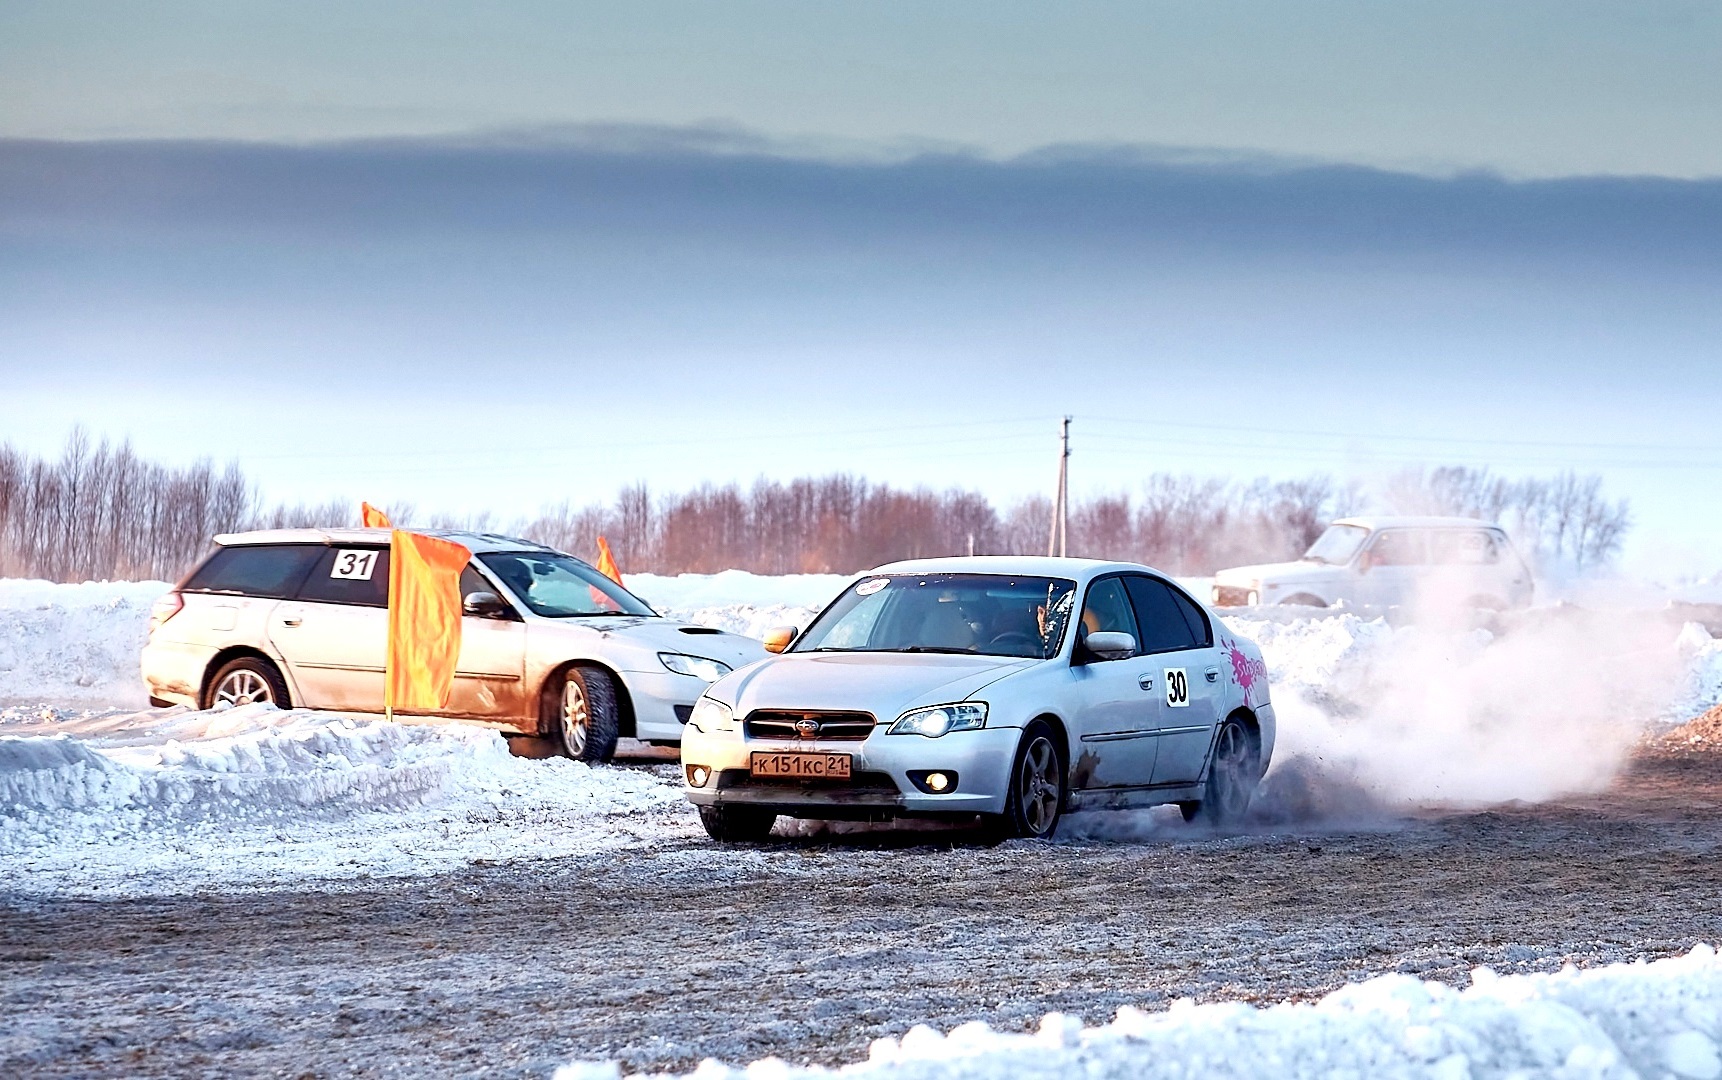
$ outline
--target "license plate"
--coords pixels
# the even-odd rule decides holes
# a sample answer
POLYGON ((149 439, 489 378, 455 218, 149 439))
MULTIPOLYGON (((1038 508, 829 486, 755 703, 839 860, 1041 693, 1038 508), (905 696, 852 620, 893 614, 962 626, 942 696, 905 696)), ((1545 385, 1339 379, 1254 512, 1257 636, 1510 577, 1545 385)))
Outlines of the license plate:
POLYGON ((755 776, 798 779, 850 779, 852 756, 845 754, 823 753, 754 752, 750 755, 750 773, 755 776))

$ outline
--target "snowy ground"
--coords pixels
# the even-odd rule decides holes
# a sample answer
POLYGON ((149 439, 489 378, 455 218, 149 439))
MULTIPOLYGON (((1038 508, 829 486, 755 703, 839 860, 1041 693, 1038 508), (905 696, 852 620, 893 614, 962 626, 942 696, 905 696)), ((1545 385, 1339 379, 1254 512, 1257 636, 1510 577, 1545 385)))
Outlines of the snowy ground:
MULTIPOLYGON (((978 1020, 1021 1032, 1051 1007, 1104 1023, 1119 1006, 1159 1009, 1175 998, 1267 1002, 1308 996, 1390 971, 1457 984, 1475 964, 1526 972, 1670 955, 1722 937, 1715 815, 1722 802, 1715 742, 1646 764, 1640 736, 1722 701, 1722 642, 1665 612, 1548 610, 1482 625, 1413 625, 1355 615, 1246 610, 1227 616, 1227 629, 1263 644, 1281 717, 1281 747, 1250 826, 1231 837, 1194 834, 1164 812, 1072 817, 1058 845, 983 847, 959 830, 835 830, 787 822, 766 848, 713 849, 678 793, 673 766, 645 756, 611 769, 511 757, 499 735, 465 725, 405 726, 368 718, 250 708, 216 713, 144 709, 135 656, 158 584, 66 586, 0 581, 0 949, 0 1016, 0 1072, 251 1071, 376 1072, 392 1061, 539 1074, 579 1056, 684 1071, 708 1053, 736 1063, 774 1054, 832 1064, 864 1058, 869 1038, 978 1020), (118 1029, 103 1035, 78 1018, 93 993, 118 1029), (549 998, 559 1002, 555 1024, 521 1025, 549 998)), ((1382 1058, 1332 1058, 1333 1067, 1423 1075, 1502 1075, 1508 1062, 1568 1061, 1571 1075, 1628 1075, 1626 1067, 1705 1077, 1703 1045, 1673 1027, 1638 1042, 1583 1008, 1555 1024, 1556 983, 1508 984, 1516 1011, 1401 982, 1300 1012, 1190 1012, 1188 1022, 1126 1016, 1119 1027, 1044 1046, 967 1031, 947 1041, 918 1033, 857 1071, 903 1068, 917 1075, 1003 1075, 996 1061, 1033 1062, 1030 1074, 1134 1075, 1200 1029, 1250 1047, 1235 1075, 1265 1075, 1271 1053, 1317 1054, 1316 1044, 1259 1034, 1283 1029, 1382 1058), (1394 1014, 1438 1034, 1372 1044, 1394 1014)), ((846 579, 733 574, 631 580, 662 612, 750 633, 808 618, 846 579)), ((1717 1037, 1710 959, 1696 958, 1670 984, 1690 1031, 1717 1037)))

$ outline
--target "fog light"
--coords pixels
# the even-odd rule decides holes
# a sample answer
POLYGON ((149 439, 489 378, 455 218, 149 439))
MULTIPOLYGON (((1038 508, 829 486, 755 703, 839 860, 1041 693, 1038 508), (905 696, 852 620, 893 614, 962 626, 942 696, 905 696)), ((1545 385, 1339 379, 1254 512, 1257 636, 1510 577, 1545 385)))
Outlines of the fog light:
POLYGON ((958 773, 949 770, 927 771, 914 770, 907 773, 908 778, 919 791, 929 794, 944 794, 952 792, 958 788, 958 773))
POLYGON ((701 765, 689 765, 684 768, 689 786, 696 788, 704 788, 710 779, 711 771, 708 767, 701 765))

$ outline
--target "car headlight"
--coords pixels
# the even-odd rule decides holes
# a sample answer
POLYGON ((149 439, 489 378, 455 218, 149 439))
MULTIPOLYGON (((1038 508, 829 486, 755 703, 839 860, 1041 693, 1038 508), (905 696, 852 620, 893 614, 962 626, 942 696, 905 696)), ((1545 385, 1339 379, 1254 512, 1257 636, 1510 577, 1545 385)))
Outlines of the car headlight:
POLYGON ((938 738, 951 731, 977 729, 984 727, 987 714, 987 703, 965 702, 918 709, 905 713, 891 725, 888 734, 916 734, 931 738, 938 738))
POLYGON ((658 653, 659 661, 671 672, 702 679, 709 682, 714 681, 731 671, 731 667, 717 660, 684 654, 672 653, 658 653))
POLYGON ((702 733, 733 730, 734 720, 733 710, 728 706, 707 696, 702 696, 696 701, 687 724, 702 733))

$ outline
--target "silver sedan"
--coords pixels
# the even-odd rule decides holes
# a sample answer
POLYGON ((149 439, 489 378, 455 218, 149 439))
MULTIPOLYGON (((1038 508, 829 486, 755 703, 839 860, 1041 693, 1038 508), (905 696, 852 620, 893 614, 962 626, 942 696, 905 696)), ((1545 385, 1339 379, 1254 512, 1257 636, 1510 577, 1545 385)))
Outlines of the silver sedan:
POLYGON ((697 702, 681 744, 685 789, 713 839, 756 840, 769 833, 777 817, 878 820, 904 816, 984 818, 1000 835, 1049 838, 1065 811, 1178 804, 1187 819, 1234 820, 1245 810, 1274 749, 1275 722, 1265 667, 1255 643, 1232 635, 1204 606, 1164 575, 1136 564, 1003 556, 923 560, 887 565, 857 578, 803 631, 785 627, 767 638, 767 649, 778 654, 719 679, 697 702))

